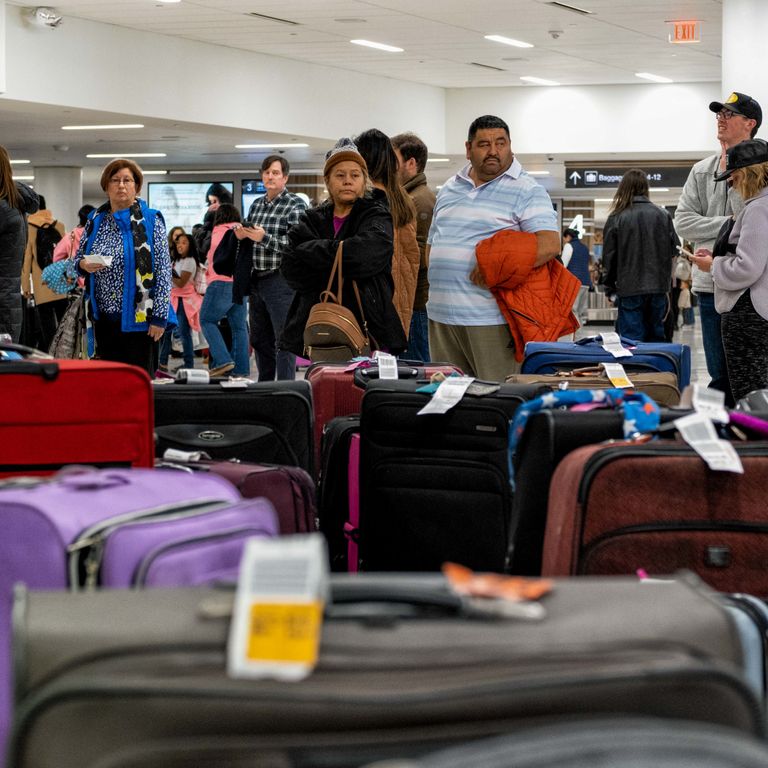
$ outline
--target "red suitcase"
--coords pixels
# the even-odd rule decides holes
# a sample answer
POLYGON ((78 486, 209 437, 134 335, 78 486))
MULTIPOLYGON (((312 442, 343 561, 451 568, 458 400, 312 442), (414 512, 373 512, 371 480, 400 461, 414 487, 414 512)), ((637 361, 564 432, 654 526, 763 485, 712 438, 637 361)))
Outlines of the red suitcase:
MULTIPOLYGON (((350 370, 350 363, 318 363, 310 366, 304 378, 311 384, 315 419, 314 423, 316 459, 315 465, 318 469, 322 466, 320 454, 323 430, 326 424, 336 417, 360 414, 361 403, 367 381, 379 378, 378 365, 350 370)), ((447 376, 453 373, 462 373, 460 369, 448 363, 425 363, 414 361, 398 361, 398 379, 429 379, 434 373, 441 372, 447 376)))
POLYGON ((642 570, 651 575, 669 574, 683 568, 692 570, 717 590, 727 592, 746 592, 763 597, 768 596, 768 442, 733 443, 744 466, 744 474, 710 470, 703 460, 688 445, 676 441, 639 444, 624 443, 594 445, 576 449, 561 461, 552 477, 544 543, 542 576, 633 574, 642 570))
POLYGON ((81 464, 99 467, 152 467, 154 460, 153 427, 153 399, 150 380, 145 371, 133 366, 101 361, 27 359, 0 361, 0 395, 3 404, 0 416, 0 477, 21 474, 49 474, 68 464, 81 464))
POLYGON ((298 467, 283 465, 254 464, 245 462, 196 459, 178 456, 157 461, 158 468, 172 468, 215 473, 234 485, 244 498, 265 497, 271 502, 277 513, 281 535, 314 532, 318 530, 318 517, 316 503, 316 491, 314 481, 306 471, 298 467))

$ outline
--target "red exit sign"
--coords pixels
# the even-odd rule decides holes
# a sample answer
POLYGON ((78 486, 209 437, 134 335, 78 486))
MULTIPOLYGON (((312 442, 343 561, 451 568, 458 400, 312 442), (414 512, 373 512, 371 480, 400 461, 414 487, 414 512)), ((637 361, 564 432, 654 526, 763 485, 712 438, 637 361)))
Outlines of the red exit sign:
POLYGON ((670 43, 678 44, 697 43, 701 40, 700 36, 701 28, 700 21, 675 21, 669 22, 672 26, 672 30, 669 39, 670 43))

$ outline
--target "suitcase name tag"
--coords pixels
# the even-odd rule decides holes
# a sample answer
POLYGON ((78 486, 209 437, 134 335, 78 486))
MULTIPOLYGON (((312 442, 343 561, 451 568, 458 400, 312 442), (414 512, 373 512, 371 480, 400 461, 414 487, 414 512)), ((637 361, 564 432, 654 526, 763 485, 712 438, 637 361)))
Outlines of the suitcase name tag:
POLYGON ((611 355, 616 358, 620 357, 633 356, 633 353, 628 349, 622 346, 619 335, 614 332, 609 332, 601 334, 600 338, 602 342, 601 346, 611 355))
POLYGON ((744 474, 742 463, 732 444, 727 441, 719 439, 710 418, 697 412, 673 421, 684 441, 696 451, 713 471, 726 471, 744 474))
POLYGON ((375 356, 379 369, 379 378, 386 380, 394 380, 398 379, 398 367, 397 360, 392 354, 376 352, 375 356))
POLYGON ((450 376, 441 382, 430 400, 422 409, 418 411, 417 415, 434 414, 445 413, 460 402, 467 390, 474 380, 474 377, 458 376, 450 376))
POLYGON ((296 681, 306 678, 317 664, 324 606, 329 592, 328 559, 325 540, 319 533, 279 539, 252 539, 248 541, 242 558, 228 646, 228 672, 230 676, 257 679, 268 678, 285 681, 296 681))
POLYGON ((729 417, 725 407, 725 394, 719 390, 703 387, 698 384, 691 384, 686 387, 681 395, 680 408, 692 408, 698 413, 720 423, 729 423, 729 417))
POLYGON ((620 363, 601 363, 601 365, 604 369, 607 376, 613 386, 617 388, 630 388, 634 386, 628 377, 624 368, 620 363))

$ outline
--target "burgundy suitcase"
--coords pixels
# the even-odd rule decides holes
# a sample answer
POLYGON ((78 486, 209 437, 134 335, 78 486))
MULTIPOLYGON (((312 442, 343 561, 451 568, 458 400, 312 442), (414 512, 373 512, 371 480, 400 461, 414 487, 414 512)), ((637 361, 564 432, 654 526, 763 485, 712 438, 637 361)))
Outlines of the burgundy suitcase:
POLYGON ((9 717, 10 671, 8 664, 8 635, 13 585, 24 582, 30 589, 78 589, 102 586, 113 588, 201 585, 236 579, 243 546, 249 536, 277 536, 277 521, 271 504, 263 499, 243 500, 235 487, 219 476, 143 469, 115 470, 89 470, 37 480, 26 478, 11 479, 0 486, 0 711, 0 748, 9 717))
MULTIPOLYGON (((315 431, 316 467, 319 471, 321 465, 321 446, 323 430, 326 424, 336 417, 360 414, 362 397, 368 381, 379 379, 378 366, 360 367, 350 371, 350 363, 315 363, 308 368, 305 378, 311 385, 315 417, 315 431)), ((429 379, 434 373, 441 372, 447 376, 453 373, 461 373, 460 369, 448 363, 424 363, 416 361, 398 361, 398 379, 429 379)))
POLYGON ((3 404, 0 420, 0 477, 21 474, 50 474, 68 463, 102 467, 152 467, 154 460, 153 429, 153 398, 149 376, 139 368, 118 363, 86 360, 31 360, 5 360, 0 363, 0 394, 3 404))
POLYGON ((549 496, 542 569, 543 576, 631 574, 643 571, 651 575, 672 573, 681 568, 691 569, 718 591, 745 592, 764 597, 768 595, 768 442, 733 443, 743 463, 744 474, 712 471, 687 443, 657 441, 644 444, 621 443, 586 446, 573 451, 560 462, 553 476, 549 496))
POLYGON ((253 464, 234 460, 222 461, 203 459, 183 458, 179 457, 158 460, 158 468, 176 468, 198 472, 210 472, 226 479, 235 486, 244 498, 265 497, 272 503, 277 514, 281 534, 305 533, 317 531, 318 527, 315 484, 310 475, 304 470, 298 467, 282 465, 253 464))

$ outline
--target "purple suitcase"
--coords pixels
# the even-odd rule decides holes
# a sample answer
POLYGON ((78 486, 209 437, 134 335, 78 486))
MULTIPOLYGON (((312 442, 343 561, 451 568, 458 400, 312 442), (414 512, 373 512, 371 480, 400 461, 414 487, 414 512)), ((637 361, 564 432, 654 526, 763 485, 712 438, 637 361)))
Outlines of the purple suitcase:
POLYGON ((17 478, 0 485, 0 598, 2 602, 0 630, 0 746, 4 743, 9 722, 11 697, 8 641, 13 584, 22 582, 32 589, 79 589, 85 587, 177 586, 209 584, 218 580, 232 580, 236 576, 243 544, 248 537, 277 535, 277 519, 271 503, 264 499, 243 500, 237 490, 227 481, 213 474, 145 469, 110 470, 106 469, 59 475, 52 478, 17 478))

